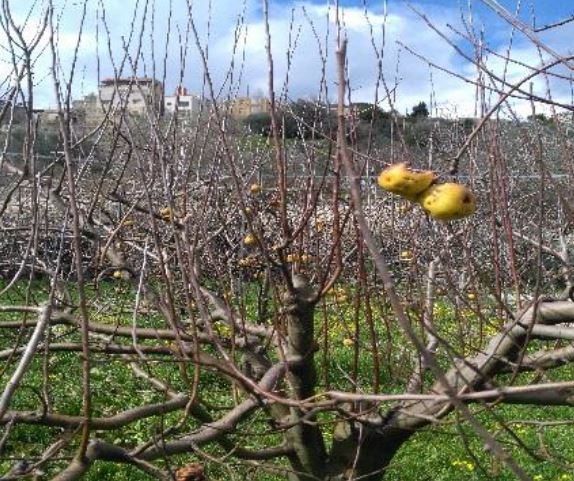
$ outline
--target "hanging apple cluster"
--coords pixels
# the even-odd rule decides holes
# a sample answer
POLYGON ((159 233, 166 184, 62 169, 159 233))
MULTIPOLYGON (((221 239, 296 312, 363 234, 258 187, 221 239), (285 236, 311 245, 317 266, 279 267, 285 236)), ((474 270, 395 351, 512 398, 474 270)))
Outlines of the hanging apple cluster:
POLYGON ((474 195, 467 186, 453 182, 443 183, 436 183, 436 174, 431 170, 417 171, 408 167, 406 163, 398 163, 390 166, 383 170, 378 178, 378 185, 385 190, 399 195, 413 202, 420 204, 427 213, 433 218, 446 221, 464 218, 473 214, 476 208, 476 200, 474 195))

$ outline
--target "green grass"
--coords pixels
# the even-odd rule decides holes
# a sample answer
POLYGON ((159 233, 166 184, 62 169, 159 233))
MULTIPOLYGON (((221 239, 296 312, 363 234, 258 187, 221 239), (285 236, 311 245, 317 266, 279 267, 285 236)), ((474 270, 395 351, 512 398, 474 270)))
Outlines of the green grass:
MULTIPOLYGON (((469 480, 487 480, 512 481, 517 477, 503 464, 488 453, 484 448, 484 443, 464 423, 458 428, 448 423, 439 427, 426 429, 417 434, 401 449, 389 470, 387 480, 396 481, 409 479, 450 481, 469 480)), ((502 406, 496 409, 496 418, 478 408, 474 408, 478 418, 492 433, 496 433, 499 442, 527 472, 533 479, 549 481, 565 481, 574 479, 570 465, 574 459, 574 449, 571 426, 558 426, 546 428, 542 435, 537 427, 524 421, 529 420, 546 421, 571 420, 572 411, 567 408, 546 408, 507 406, 502 406), (547 452, 565 464, 561 466, 548 462, 541 462, 547 452), (502 420, 512 428, 513 435, 505 432, 502 420), (521 442, 531 451, 531 455, 519 446, 521 442)), ((450 420, 454 420, 456 415, 451 415, 450 420)))
MULTIPOLYGON (((573 411, 567 407, 499 406, 492 410, 488 406, 472 405, 472 409, 478 418, 536 481, 574 481, 570 465, 574 459, 571 425, 542 426, 541 421, 569 421, 573 411), (513 434, 505 431, 504 423, 512 427, 513 434), (520 446, 518 441, 527 446, 531 454, 520 446), (529 424, 527 420, 536 420, 539 424, 529 424)), ((515 476, 484 449, 483 443, 465 423, 456 423, 456 414, 451 414, 440 425, 422 430, 404 445, 388 470, 386 481, 422 480, 450 481, 471 480, 514 480, 515 476)), ((372 342, 362 310, 357 314, 353 302, 354 292, 347 289, 326 298, 316 317, 316 337, 319 348, 328 343, 328 356, 321 349, 316 356, 320 389, 351 389, 354 376, 360 391, 369 392, 373 385, 373 355, 369 350, 372 342), (359 346, 362 351, 356 362, 355 351, 359 346)), ((38 409, 42 389, 48 390, 54 412, 78 415, 81 410, 81 362, 79 353, 58 353, 52 355, 45 367, 41 355, 37 356, 12 402, 12 409, 38 409), (42 368, 49 369, 48 383, 43 385, 42 368)), ((162 395, 134 376, 124 359, 93 354, 91 374, 94 416, 107 416, 146 402, 161 402, 162 395)), ((445 302, 438 302, 435 307, 436 330, 449 342, 453 351, 469 354, 476 352, 499 327, 502 321, 481 322, 473 302, 458 310, 445 302)), ((384 306, 374 310, 381 363, 380 384, 382 393, 403 392, 406 374, 413 359, 413 351, 384 306)), ((92 321, 114 325, 131 325, 133 294, 126 283, 102 283, 97 291, 88 288, 92 321)), ((11 463, 7 458, 34 458, 51 442, 64 432, 59 428, 17 425, 10 434, 0 466, 0 473, 7 471, 11 463)), ((181 413, 170 413, 164 416, 139 421, 114 432, 98 432, 96 436, 127 446, 135 446, 147 440, 164 426, 173 426, 181 420, 181 413)), ((203 369, 201 373, 201 395, 215 419, 233 403, 229 382, 203 369)), ((235 478, 253 481, 275 481, 285 477, 242 463, 236 464, 230 459, 225 463, 207 462, 211 480, 231 479, 228 469, 233 468, 235 478)), ((280 443, 280 435, 265 436, 269 428, 263 416, 256 416, 242 426, 238 434, 230 437, 240 445, 254 448, 280 443)), ((94 465, 85 479, 92 481, 123 481, 152 479, 130 466, 99 462, 94 465)), ((175 363, 152 362, 145 366, 152 373, 170 384, 174 390, 186 391, 186 383, 182 374, 193 376, 193 367, 187 365, 182 372, 175 363)), ((257 316, 256 289, 248 287, 244 292, 245 311, 251 316, 257 316)), ((51 331, 62 341, 78 342, 80 333, 68 327, 58 326, 51 331)), ((67 463, 76 446, 72 443, 46 471, 52 475, 67 463)), ((158 315, 150 314, 137 319, 140 326, 164 328, 166 324, 158 315)), ((26 300, 25 289, 19 288, 3 299, 4 303, 20 304, 26 300)), ((544 381, 571 379, 571 369, 567 367, 553 371, 544 381)), ((33 285, 33 302, 41 302, 47 295, 46 284, 39 282, 33 285)), ((328 445, 331 439, 332 415, 324 414, 320 417, 328 445)), ((14 345, 17 335, 1 331, 0 349, 14 345)), ((173 466, 204 460, 190 454, 173 458, 173 466)), ((202 447, 214 459, 225 454, 216 445, 202 447)), ((419 329, 420 313, 410 307, 408 313, 414 326, 419 329)), ((188 432, 198 427, 194 420, 186 420, 180 432, 188 432)), ((520 374, 515 384, 529 383, 533 378, 533 374, 520 374)), ((0 322, 16 319, 16 314, 0 314, 0 322)), ((442 356, 438 360, 446 367, 449 358, 442 356)), ((12 371, 13 365, 4 376, 3 383, 12 371)))

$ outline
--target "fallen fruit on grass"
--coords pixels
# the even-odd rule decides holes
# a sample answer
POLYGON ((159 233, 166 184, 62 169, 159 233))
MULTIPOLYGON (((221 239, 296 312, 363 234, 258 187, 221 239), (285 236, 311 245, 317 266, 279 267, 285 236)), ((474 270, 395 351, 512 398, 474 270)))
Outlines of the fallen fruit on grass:
POLYGON ((344 296, 346 300, 346 291, 344 287, 337 286, 339 287, 332 286, 326 291, 326 295, 331 296, 336 298, 338 297, 342 297, 344 296))
POLYGON ((248 246, 252 246, 256 244, 256 237, 252 234, 251 233, 246 235, 243 241, 244 245, 248 246))
POLYGON ((467 186, 456 183, 446 183, 442 184, 435 184, 430 187, 419 196, 418 201, 424 209, 431 217, 441 220, 451 220, 463 218, 472 215, 476 209, 476 200, 474 195, 467 186))
POLYGON ((252 183, 250 187, 250 193, 254 195, 256 195, 260 193, 261 191, 262 190, 260 185, 256 183, 252 183))
POLYGON ((417 171, 409 168, 406 163, 398 163, 385 168, 380 174, 378 178, 378 185, 385 190, 402 196, 412 201, 416 201, 419 194, 420 194, 430 187, 436 176, 433 171, 417 171))
POLYGON ((337 294, 335 298, 336 303, 341 304, 346 303, 348 299, 347 295, 345 294, 337 294))
POLYGON ((175 477, 176 481, 182 481, 201 480, 205 479, 204 472, 204 468, 201 464, 197 463, 192 463, 177 469, 175 473, 175 477))

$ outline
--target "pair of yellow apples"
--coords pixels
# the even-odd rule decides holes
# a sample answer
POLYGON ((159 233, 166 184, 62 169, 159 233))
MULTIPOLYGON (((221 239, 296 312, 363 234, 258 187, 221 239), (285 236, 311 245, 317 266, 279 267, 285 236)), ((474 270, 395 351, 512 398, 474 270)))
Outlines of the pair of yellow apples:
POLYGON ((460 219, 472 215, 476 209, 476 200, 474 195, 467 186, 453 182, 445 183, 435 183, 436 175, 432 170, 418 171, 409 168, 406 163, 398 163, 390 166, 383 170, 378 178, 378 184, 383 189, 401 196, 411 201, 419 203, 428 214, 435 219, 444 220, 460 219))

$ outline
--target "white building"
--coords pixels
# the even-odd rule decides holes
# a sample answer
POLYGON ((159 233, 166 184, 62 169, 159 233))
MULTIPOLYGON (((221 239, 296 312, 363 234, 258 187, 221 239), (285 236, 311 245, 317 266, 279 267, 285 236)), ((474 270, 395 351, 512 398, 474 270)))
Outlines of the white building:
POLYGON ((186 115, 195 117, 199 115, 203 104, 205 108, 205 100, 198 96, 190 94, 185 87, 179 86, 176 90, 174 96, 165 96, 164 103, 164 109, 167 114, 173 114, 177 111, 178 115, 186 115))
POLYGON ((147 77, 128 77, 126 78, 111 78, 102 80, 99 87, 99 101, 104 111, 106 111, 112 106, 118 108, 125 108, 126 112, 142 115, 146 113, 147 108, 161 115, 163 112, 163 106, 162 102, 163 94, 163 84, 155 79, 147 77))

